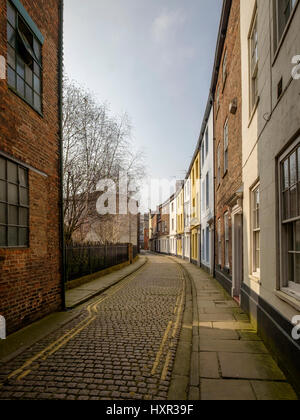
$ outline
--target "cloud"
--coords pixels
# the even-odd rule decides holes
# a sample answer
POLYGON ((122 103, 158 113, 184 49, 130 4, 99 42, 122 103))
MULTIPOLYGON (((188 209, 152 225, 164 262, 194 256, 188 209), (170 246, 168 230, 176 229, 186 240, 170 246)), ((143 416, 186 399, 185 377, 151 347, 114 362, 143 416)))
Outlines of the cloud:
POLYGON ((155 41, 159 43, 165 43, 175 38, 180 28, 184 25, 186 21, 186 15, 182 10, 178 9, 173 11, 163 10, 161 14, 155 18, 152 26, 152 30, 155 41))

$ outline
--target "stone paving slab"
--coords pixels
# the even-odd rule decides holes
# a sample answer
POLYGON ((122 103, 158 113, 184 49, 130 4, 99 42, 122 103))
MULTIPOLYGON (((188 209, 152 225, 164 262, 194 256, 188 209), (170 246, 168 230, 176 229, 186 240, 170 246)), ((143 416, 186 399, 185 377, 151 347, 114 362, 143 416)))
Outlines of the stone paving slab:
POLYGON ((198 352, 199 356, 200 396, 202 400, 291 400, 297 399, 295 392, 257 334, 248 317, 215 279, 209 277, 206 272, 187 262, 181 262, 194 282, 195 287, 199 318, 198 328, 199 342, 198 352))

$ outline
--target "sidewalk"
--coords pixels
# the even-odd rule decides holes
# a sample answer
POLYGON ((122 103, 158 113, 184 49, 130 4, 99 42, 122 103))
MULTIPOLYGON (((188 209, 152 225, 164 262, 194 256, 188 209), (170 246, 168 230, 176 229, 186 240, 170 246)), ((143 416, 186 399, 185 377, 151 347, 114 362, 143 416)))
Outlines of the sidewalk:
POLYGON ((67 309, 72 309, 86 302, 92 298, 97 296, 112 286, 125 278, 143 266, 147 261, 146 257, 140 256, 136 262, 120 270, 99 278, 100 279, 93 280, 85 284, 70 290, 66 291, 66 305, 67 309))
MULTIPOLYGON (((197 304, 197 313, 198 317, 196 337, 197 341, 196 346, 194 341, 194 349, 198 354, 193 353, 197 358, 197 363, 193 364, 199 371, 199 379, 191 383, 192 391, 190 395, 194 396, 198 394, 201 400, 298 400, 296 394, 271 356, 249 321, 248 317, 225 291, 218 282, 201 269, 187 262, 177 260, 185 269, 194 283, 194 300, 197 304)), ((196 375, 192 372, 191 378, 196 375)))

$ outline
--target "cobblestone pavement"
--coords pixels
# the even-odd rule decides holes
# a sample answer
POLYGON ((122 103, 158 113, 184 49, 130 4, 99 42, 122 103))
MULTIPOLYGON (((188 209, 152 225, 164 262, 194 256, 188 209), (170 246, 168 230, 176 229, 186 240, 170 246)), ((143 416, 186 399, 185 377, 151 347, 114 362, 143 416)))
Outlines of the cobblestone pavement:
POLYGON ((166 399, 170 383, 173 364, 179 337, 184 301, 184 277, 178 265, 165 257, 149 256, 149 263, 139 271, 112 288, 103 295, 85 305, 77 318, 67 325, 39 342, 12 361, 1 367, 0 378, 0 399, 115 399, 119 400, 124 399, 166 399))

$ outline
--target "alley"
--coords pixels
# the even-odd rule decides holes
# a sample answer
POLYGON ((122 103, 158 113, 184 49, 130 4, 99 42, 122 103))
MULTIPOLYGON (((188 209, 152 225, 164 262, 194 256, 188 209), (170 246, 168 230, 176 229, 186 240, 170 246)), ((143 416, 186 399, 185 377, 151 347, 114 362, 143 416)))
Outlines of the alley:
POLYGON ((166 399, 170 383, 172 367, 175 356, 179 334, 184 303, 184 278, 179 265, 164 257, 150 256, 147 264, 140 270, 110 289, 104 294, 85 305, 77 318, 69 324, 35 345, 14 360, 2 366, 0 378, 0 399, 21 399, 166 399))

